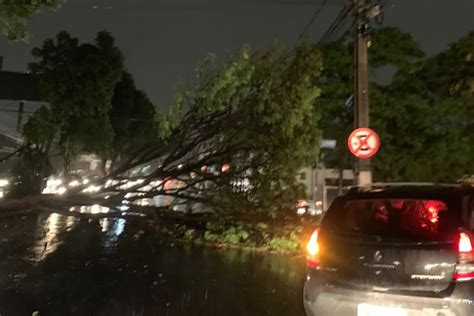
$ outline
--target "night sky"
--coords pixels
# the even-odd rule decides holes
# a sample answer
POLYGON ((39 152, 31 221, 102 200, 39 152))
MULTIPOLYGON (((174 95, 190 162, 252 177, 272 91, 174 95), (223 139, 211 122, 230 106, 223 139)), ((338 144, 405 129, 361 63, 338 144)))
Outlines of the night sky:
MULTIPOLYGON (((255 47, 264 46, 276 40, 292 45, 322 0, 98 0, 70 0, 57 12, 42 12, 34 16, 28 25, 33 37, 29 44, 8 42, 0 37, 0 55, 4 55, 4 70, 26 71, 28 62, 32 60, 30 53, 32 47, 40 45, 44 39, 55 36, 60 30, 66 30, 83 41, 91 41, 99 30, 110 31, 125 55, 126 66, 134 76, 138 87, 146 91, 156 106, 167 107, 178 85, 192 80, 196 63, 211 51, 221 58, 225 58, 242 45, 246 43, 255 47)), ((385 25, 394 25, 412 34, 421 44, 423 49, 431 54, 443 49, 449 43, 474 30, 474 0, 389 0, 385 12, 385 25)), ((342 7, 344 0, 330 0, 308 33, 309 39, 316 41, 327 28, 342 7)))

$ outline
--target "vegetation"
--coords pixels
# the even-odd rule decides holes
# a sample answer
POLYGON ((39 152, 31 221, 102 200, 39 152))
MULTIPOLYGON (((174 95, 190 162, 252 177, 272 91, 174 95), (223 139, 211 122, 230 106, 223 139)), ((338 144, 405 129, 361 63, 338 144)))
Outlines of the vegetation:
POLYGON ((238 216, 229 216, 222 218, 218 218, 205 222, 198 222, 193 225, 189 222, 164 225, 159 226, 158 230, 174 240, 178 240, 185 243, 190 243, 204 245, 208 245, 221 248, 231 247, 232 248, 242 248, 252 250, 260 250, 290 253, 300 253, 304 250, 305 244, 313 230, 315 225, 319 222, 320 218, 310 218, 309 220, 301 218, 297 218, 293 215, 274 219, 262 217, 242 218, 238 216))
POLYGON ((25 40, 28 38, 28 34, 26 30, 26 22, 39 10, 43 8, 54 9, 59 6, 59 0, 33 0, 25 1, 5 0, 0 2, 0 28, 5 36, 10 40, 25 40))
MULTIPOLYGON (((198 67, 196 87, 178 95, 168 114, 158 112, 143 92, 136 88, 132 77, 123 67, 122 57, 109 34, 100 32, 94 44, 80 44, 64 31, 33 52, 39 61, 31 65, 32 72, 39 78, 43 92, 50 104, 31 117, 24 130, 27 150, 22 151, 22 166, 28 166, 39 177, 28 181, 35 189, 49 169, 49 158, 52 148, 58 148, 66 170, 69 162, 80 153, 93 153, 113 164, 105 177, 94 184, 102 186, 97 193, 85 195, 79 186, 60 197, 35 198, 33 207, 69 213, 69 207, 76 204, 100 204, 113 208, 107 216, 124 216, 116 208, 126 196, 129 202, 157 196, 171 197, 175 201, 170 205, 141 211, 180 223, 167 230, 171 237, 191 242, 291 251, 301 246, 301 222, 288 217, 301 190, 295 182, 295 176, 300 168, 315 162, 319 154, 318 145, 322 135, 338 140, 338 148, 324 153, 325 162, 341 168, 351 167, 352 159, 346 149, 345 140, 353 125, 353 112, 350 98, 352 87, 352 42, 346 37, 325 46, 301 44, 290 53, 276 46, 256 51, 244 47, 223 64, 211 57, 198 67), (180 205, 203 205, 202 210, 214 212, 202 215, 198 226, 189 214, 170 212, 169 208, 180 205), (136 180, 138 176, 144 180, 126 189, 120 189, 120 184, 105 185, 107 180, 121 177, 136 180), (265 214, 264 220, 240 220, 240 214, 265 214), (163 180, 144 193, 142 188, 151 185, 157 179, 163 180), (131 175, 130 170, 147 170, 138 175, 131 175), (83 85, 83 78, 88 78, 90 84, 83 85), (100 126, 101 136, 95 133, 100 126)), ((384 181, 452 181, 472 173, 472 110, 474 35, 469 35, 435 56, 427 57, 411 37, 395 28, 382 28, 372 32, 370 49, 371 83, 371 126, 381 135, 382 149, 373 160, 376 179, 384 181), (375 74, 386 65, 396 69, 392 82, 384 86, 377 82, 375 74)), ((12 206, 6 203, 2 209, 11 210, 12 206)))
MULTIPOLYGON (((472 172, 473 166, 470 160, 474 150, 470 129, 472 122, 472 84, 474 77, 472 57, 474 53, 472 34, 451 45, 448 49, 432 57, 426 57, 412 37, 395 28, 389 27, 375 30, 371 35, 371 46, 369 50, 369 61, 372 72, 370 92, 371 112, 371 125, 380 136, 382 144, 381 150, 373 159, 374 175, 377 181, 418 181, 453 182, 472 172), (387 66, 395 67, 396 72, 392 82, 387 85, 378 84, 375 75, 381 68, 387 66)), ((326 137, 337 139, 338 147, 333 151, 326 153, 325 160, 329 163, 341 168, 351 168, 353 159, 346 149, 346 138, 353 126, 353 110, 351 102, 347 102, 352 93, 352 42, 345 37, 324 47, 324 69, 319 83, 323 93, 315 105, 315 109, 324 108, 321 124, 326 137)))

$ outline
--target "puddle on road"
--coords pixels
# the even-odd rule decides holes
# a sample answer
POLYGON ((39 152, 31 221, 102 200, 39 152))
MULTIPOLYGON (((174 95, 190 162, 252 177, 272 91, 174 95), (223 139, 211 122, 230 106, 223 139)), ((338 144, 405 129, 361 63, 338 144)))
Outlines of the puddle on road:
POLYGON ((72 216, 66 216, 56 213, 52 213, 48 215, 39 215, 37 221, 36 229, 35 233, 37 241, 33 247, 34 260, 39 261, 43 260, 48 255, 55 251, 62 243, 62 234, 72 229, 77 224, 78 220, 72 216))
MULTIPOLYGON (((49 255, 58 249, 58 248, 64 241, 65 234, 75 228, 79 221, 80 220, 73 216, 67 216, 56 213, 38 215, 35 232, 35 243, 32 248, 33 260, 38 262, 43 260, 49 255)), ((106 248, 115 247, 117 244, 118 238, 123 232, 125 228, 126 220, 121 218, 103 218, 98 220, 103 235, 102 240, 102 246, 106 248)), ((96 211, 93 205, 90 209, 80 211, 95 213, 96 211)))
POLYGON ((304 276, 304 263, 300 260, 283 256, 230 249, 224 250, 188 245, 173 244, 154 234, 155 229, 138 220, 115 218, 105 218, 89 222, 72 217, 53 213, 38 216, 36 223, 33 219, 30 225, 34 225, 35 240, 33 250, 35 260, 38 264, 30 274, 32 279, 25 283, 25 294, 34 291, 35 307, 46 315, 168 315, 172 316, 189 315, 302 315, 302 283, 304 276), (65 291, 64 284, 75 284, 65 291))
POLYGON ((126 220, 122 218, 103 218, 98 221, 101 227, 101 231, 105 234, 102 240, 102 246, 106 248, 115 247, 118 242, 118 238, 123 232, 125 228, 126 220))

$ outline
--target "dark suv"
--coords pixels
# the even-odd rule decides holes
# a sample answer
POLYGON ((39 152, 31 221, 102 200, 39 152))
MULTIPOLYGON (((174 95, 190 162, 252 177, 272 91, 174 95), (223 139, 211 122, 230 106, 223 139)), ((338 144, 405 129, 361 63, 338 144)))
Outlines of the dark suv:
POLYGON ((313 316, 333 315, 338 316, 445 316, 457 315, 469 316, 474 314, 474 187, 462 185, 400 184, 381 184, 354 188, 345 195, 336 199, 327 212, 319 228, 314 231, 307 246, 308 254, 307 259, 308 273, 304 288, 304 303, 306 314, 313 316))

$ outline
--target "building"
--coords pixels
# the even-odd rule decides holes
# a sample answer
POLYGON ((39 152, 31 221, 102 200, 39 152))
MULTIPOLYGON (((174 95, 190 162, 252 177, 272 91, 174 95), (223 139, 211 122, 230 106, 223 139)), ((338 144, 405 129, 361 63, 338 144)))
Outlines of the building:
POLYGON ((347 169, 342 170, 342 174, 338 169, 326 168, 322 165, 319 165, 318 168, 303 168, 297 176, 297 182, 303 184, 306 189, 306 199, 317 202, 318 201, 322 202, 323 208, 325 211, 335 198, 344 192, 346 189, 354 184, 355 178, 353 170, 347 169))

